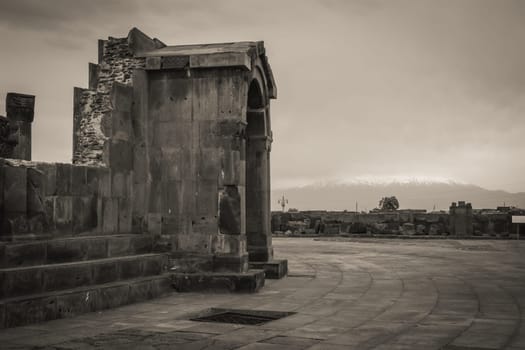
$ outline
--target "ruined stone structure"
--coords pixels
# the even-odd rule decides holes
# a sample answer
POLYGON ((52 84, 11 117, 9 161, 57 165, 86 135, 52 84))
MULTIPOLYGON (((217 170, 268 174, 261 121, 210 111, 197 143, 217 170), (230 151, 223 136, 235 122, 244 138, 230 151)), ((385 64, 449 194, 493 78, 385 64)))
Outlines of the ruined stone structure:
POLYGON ((471 203, 465 203, 464 201, 460 201, 456 204, 457 203, 453 202, 449 210, 450 216, 450 234, 457 236, 469 236, 473 234, 473 216, 472 207, 471 203))
POLYGON ((373 210, 367 213, 358 213, 351 211, 314 211, 284 212, 276 211, 272 213, 272 232, 277 233, 289 232, 295 234, 364 234, 387 235, 419 235, 442 236, 458 235, 463 236, 512 237, 516 234, 516 227, 512 223, 512 215, 525 215, 525 209, 502 207, 495 209, 469 209, 469 204, 460 204, 459 209, 457 204, 452 204, 450 212, 442 211, 427 212, 426 210, 406 209, 391 211, 383 211, 373 210))
POLYGON ((287 274, 286 260, 273 260, 270 223, 270 153, 272 138, 270 119, 270 100, 276 97, 276 87, 262 41, 201 45, 168 46, 133 28, 127 37, 99 40, 99 63, 89 65, 89 89, 74 89, 73 164, 30 162, 30 130, 34 98, 21 95, 8 95, 8 120, 16 120, 18 135, 10 159, 0 158, 0 277, 0 326, 8 327, 115 306, 160 295, 175 288, 180 291, 205 288, 256 291, 264 284, 264 277, 279 278, 287 274), (17 118, 11 118, 11 105, 17 112, 17 118), (90 303, 81 303, 88 296, 90 303), (29 311, 33 316, 24 318, 29 311))
POLYGON ((31 123, 33 122, 35 97, 31 95, 18 94, 14 93, 8 93, 6 99, 6 110, 7 118, 0 116, 0 157, 22 159, 27 160, 31 160, 31 123))

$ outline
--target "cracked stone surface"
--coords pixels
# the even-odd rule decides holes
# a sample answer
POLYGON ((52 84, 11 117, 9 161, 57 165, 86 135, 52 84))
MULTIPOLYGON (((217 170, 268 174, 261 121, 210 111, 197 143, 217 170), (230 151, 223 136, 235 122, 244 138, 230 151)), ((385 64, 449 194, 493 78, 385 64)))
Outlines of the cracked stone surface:
POLYGON ((175 293, 167 297, 103 312, 0 331, 0 348, 5 349, 242 349, 433 349, 455 350, 525 349, 525 327, 523 310, 525 303, 525 242, 507 241, 430 240, 344 239, 274 238, 275 256, 289 259, 290 276, 280 280, 268 280, 262 291, 256 294, 235 294, 175 293), (188 320, 194 315, 211 307, 284 311, 293 311, 297 314, 258 326, 196 322, 188 320))

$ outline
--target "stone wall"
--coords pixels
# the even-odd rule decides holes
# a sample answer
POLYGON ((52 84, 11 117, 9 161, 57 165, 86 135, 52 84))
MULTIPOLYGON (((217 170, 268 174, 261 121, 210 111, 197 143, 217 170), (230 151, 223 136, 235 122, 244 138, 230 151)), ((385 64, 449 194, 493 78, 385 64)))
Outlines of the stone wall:
POLYGON ((113 107, 111 103, 111 92, 115 83, 119 83, 127 85, 132 85, 133 70, 145 67, 145 59, 134 57, 128 38, 110 38, 106 40, 101 40, 99 44, 99 57, 100 61, 98 65, 90 64, 90 89, 75 88, 74 99, 74 130, 73 163, 85 165, 108 165, 104 159, 104 147, 112 131, 107 130, 110 116, 113 107))
POLYGON ((45 236, 111 233, 153 234, 161 245, 175 257, 199 258, 215 270, 243 272, 248 270, 248 259, 266 262, 273 258, 270 227, 270 210, 269 153, 272 140, 269 116, 269 100, 276 97, 275 85, 265 54, 263 42, 246 42, 202 45, 167 46, 133 28, 126 38, 110 38, 99 42, 99 64, 89 64, 89 89, 74 89, 74 107, 73 164, 48 165, 7 161, 1 166, 5 173, 24 173, 26 177, 6 176, 4 183, 9 203, 4 206, 6 217, 1 220, 5 225, 5 237, 19 238, 24 235, 45 236), (60 193, 46 193, 46 186, 33 185, 49 181, 68 189, 60 193), (86 181, 103 177, 106 188, 90 188, 86 181), (25 199, 26 206, 15 206, 13 200, 17 196, 25 199), (37 210, 26 204, 35 199, 41 204, 37 210))
MULTIPOLYGON (((363 234, 426 235, 454 235, 458 233, 452 230, 456 223, 448 212, 427 212, 419 210, 400 210, 398 211, 361 213, 340 211, 306 211, 290 213, 272 212, 272 231, 278 233, 287 231, 300 234, 337 234, 344 233, 363 234)), ((468 222, 461 225, 468 235, 493 235, 503 236, 516 233, 516 227, 511 222, 511 215, 525 215, 525 210, 514 208, 503 211, 494 210, 473 210, 472 215, 468 222)))
POLYGON ((131 225, 131 218, 129 212, 122 208, 122 186, 116 182, 110 168, 56 163, 45 163, 6 159, 0 159, 0 218, 1 228, 0 240, 12 240, 69 236, 81 234, 95 234, 128 233, 131 225))

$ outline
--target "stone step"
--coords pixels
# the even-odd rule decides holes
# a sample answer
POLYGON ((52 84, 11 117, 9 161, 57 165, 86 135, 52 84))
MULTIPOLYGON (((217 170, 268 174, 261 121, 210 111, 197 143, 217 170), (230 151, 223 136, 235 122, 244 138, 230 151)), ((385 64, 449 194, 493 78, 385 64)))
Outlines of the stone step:
POLYGON ((230 292, 253 293, 257 291, 264 286, 265 278, 265 274, 264 270, 250 270, 242 273, 230 272, 209 272, 187 273, 171 273, 171 279, 173 287, 179 292, 230 292))
POLYGON ((147 276, 159 275, 168 268, 168 256, 164 254, 144 254, 128 256, 66 263, 0 269, 0 299, 76 288, 147 276))
POLYGON ((151 253, 154 248, 154 239, 151 235, 139 234, 125 234, 123 235, 83 236, 36 241, 0 243, 0 268, 30 266, 61 263, 99 259, 137 254, 142 254, 151 253))
POLYGON ((73 317, 85 313, 113 308, 128 304, 147 300, 166 295, 174 291, 169 274, 161 274, 163 275, 143 277, 122 281, 82 287, 71 289, 0 300, 0 328, 14 327, 56 319, 73 317))
POLYGON ((250 261, 249 266, 250 269, 261 269, 265 271, 265 277, 268 279, 280 279, 284 277, 288 274, 288 267, 287 260, 283 259, 279 260, 275 259, 276 260, 272 260, 265 262, 254 262, 250 261))

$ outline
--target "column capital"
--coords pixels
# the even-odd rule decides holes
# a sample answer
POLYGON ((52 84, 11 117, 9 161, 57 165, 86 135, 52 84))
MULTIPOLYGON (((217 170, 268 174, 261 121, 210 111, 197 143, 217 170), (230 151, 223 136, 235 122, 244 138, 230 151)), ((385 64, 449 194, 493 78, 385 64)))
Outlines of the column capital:
POLYGON ((11 93, 7 93, 6 100, 6 110, 8 120, 27 122, 25 123, 32 123, 34 119, 34 114, 35 96, 31 95, 15 93, 9 92, 11 93))

